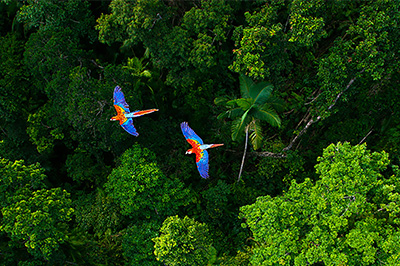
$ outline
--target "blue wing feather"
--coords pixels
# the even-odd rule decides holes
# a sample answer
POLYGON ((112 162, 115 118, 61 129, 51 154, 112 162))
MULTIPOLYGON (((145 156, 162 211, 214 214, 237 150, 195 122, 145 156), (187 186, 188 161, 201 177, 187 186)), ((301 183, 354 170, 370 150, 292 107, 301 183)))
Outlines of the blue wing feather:
MULTIPOLYGON (((203 144, 203 140, 189 127, 187 122, 182 122, 181 125, 181 129, 183 134, 186 139, 189 139, 197 141, 199 144, 203 144)), ((207 157, 207 162, 208 160, 208 155, 207 157)))
POLYGON ((203 155, 199 161, 199 162, 196 163, 198 170, 201 176, 202 177, 206 179, 209 177, 208 170, 209 172, 209 165, 208 163, 209 159, 208 152, 205 150, 203 150, 202 153, 203 155))
POLYGON ((129 107, 130 106, 126 103, 124 95, 119 86, 116 86, 114 90, 113 97, 114 101, 114 105, 118 105, 119 106, 125 110, 125 112, 129 113, 130 112, 129 107))
POLYGON ((132 135, 136 136, 140 135, 139 134, 136 130, 133 124, 133 122, 132 118, 128 118, 128 120, 121 125, 126 131, 132 135))

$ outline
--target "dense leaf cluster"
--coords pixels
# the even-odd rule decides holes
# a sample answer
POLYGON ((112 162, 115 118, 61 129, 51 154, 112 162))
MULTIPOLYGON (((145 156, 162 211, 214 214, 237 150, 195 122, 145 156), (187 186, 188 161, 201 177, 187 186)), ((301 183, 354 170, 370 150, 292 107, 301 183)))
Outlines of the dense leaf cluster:
POLYGON ((90 1, 86 0, 0 0, 0 265, 356 265, 400 265, 400 183, 399 178, 400 146, 400 64, 400 4, 398 0, 332 1, 308 0, 207 1, 123 0, 90 1), (210 150, 210 179, 204 180, 198 174, 194 157, 184 155, 189 146, 180 130, 179 123, 186 121, 206 143, 225 143, 221 148, 210 150), (116 85, 120 86, 132 111, 155 108, 161 111, 133 120, 140 137, 129 136, 117 123, 109 121, 115 114, 112 93, 116 85))

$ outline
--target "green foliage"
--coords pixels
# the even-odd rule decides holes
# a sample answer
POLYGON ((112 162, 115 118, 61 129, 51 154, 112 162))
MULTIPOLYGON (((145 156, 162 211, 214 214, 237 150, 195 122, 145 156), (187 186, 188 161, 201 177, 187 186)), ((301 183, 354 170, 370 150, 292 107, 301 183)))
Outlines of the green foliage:
POLYGON ((327 33, 325 29, 325 23, 324 18, 327 14, 329 6, 329 3, 325 3, 319 0, 309 1, 294 0, 292 1, 290 18, 290 26, 291 26, 289 42, 296 42, 301 45, 308 46, 312 46, 316 42, 323 38, 327 37, 327 33))
POLYGON ((3 36, 7 34, 7 32, 11 31, 20 33, 21 29, 20 25, 16 22, 14 18, 19 8, 22 4, 18 1, 12 0, 1 0, 0 3, 0 36, 3 36))
MULTIPOLYGON (((11 261, 17 261, 21 264, 25 265, 42 265, 46 261, 56 262, 65 259, 65 255, 70 253, 63 248, 66 246, 76 246, 76 237, 68 231, 68 224, 71 220, 74 209, 72 209, 72 202, 68 193, 60 188, 56 188, 46 189, 45 182, 46 177, 43 173, 44 169, 37 164, 33 165, 25 165, 23 161, 18 161, 12 162, 5 159, 1 159, 1 186, 2 203, 1 207, 2 217, 0 221, 0 230, 10 238, 4 242, 14 249, 6 251, 11 261), (28 251, 33 257, 27 255, 24 250, 28 251)), ((78 238, 82 239, 82 235, 78 238)))
MULTIPOLYGON (((58 73, 66 79, 68 76, 68 71, 76 66, 81 64, 82 60, 86 53, 77 46, 78 40, 73 34, 73 31, 69 28, 63 28, 56 32, 41 30, 30 35, 29 39, 26 44, 24 55, 24 63, 29 70, 35 85, 39 89, 44 92, 47 84, 52 81, 54 75, 58 73)), ((52 98, 52 94, 48 93, 51 99, 52 98)))
POLYGON ((208 225, 210 229, 210 236, 213 240, 213 246, 218 254, 233 254, 237 252, 237 246, 241 246, 243 244, 243 240, 249 236, 248 230, 241 227, 241 224, 237 217, 239 209, 238 199, 236 198, 240 197, 235 184, 229 184, 220 179, 209 184, 208 188, 201 193, 202 198, 198 200, 198 204, 202 205, 197 212, 193 212, 192 217, 195 219, 200 220, 208 225))
POLYGON ((32 96, 29 92, 30 86, 26 72, 22 63, 23 42, 17 39, 15 34, 10 33, 5 36, 0 38, 0 107, 0 114, 3 119, 0 120, 9 122, 15 120, 22 115, 26 116, 26 113, 30 111, 29 104, 35 105, 31 98, 32 96))
POLYGON ((28 122, 27 133, 29 136, 32 143, 36 146, 39 153, 48 152, 52 151, 54 147, 56 140, 61 140, 65 137, 60 128, 53 128, 52 126, 44 124, 44 121, 54 122, 49 105, 45 104, 47 105, 42 106, 38 111, 29 115, 27 121, 28 122))
MULTIPOLYGON (((115 110, 112 104, 111 97, 114 85, 107 77, 105 82, 90 75, 91 70, 84 67, 76 67, 70 71, 68 79, 59 74, 47 88, 49 93, 54 95, 54 106, 58 112, 63 114, 62 120, 57 120, 58 124, 63 125, 67 124, 71 129, 68 128, 72 139, 81 143, 85 150, 89 151, 94 155, 93 149, 99 149, 108 150, 113 137, 118 141, 122 134, 117 135, 113 132, 115 124, 109 122, 109 118, 114 115, 115 110), (68 86, 61 84, 67 82, 68 86)), ((109 71, 118 71, 118 67, 107 66, 102 74, 109 76, 109 71)), ((140 99, 140 93, 135 91, 137 98, 136 102, 131 101, 131 97, 127 97, 127 101, 134 107, 140 99)), ((127 73, 120 76, 122 82, 127 73)), ((123 133, 121 130, 117 133, 123 133)))
POLYGON ((143 63, 144 58, 138 59, 140 58, 134 57, 132 58, 128 58, 127 66, 123 67, 129 70, 134 77, 139 77, 137 78, 143 77, 151 78, 151 73, 150 71, 146 69, 147 63, 144 66, 143 63))
POLYGON ((164 221, 160 231, 160 236, 153 239, 155 249, 154 253, 158 260, 171 266, 178 265, 206 265, 211 262, 213 250, 212 244, 212 240, 209 236, 208 232, 208 228, 206 224, 200 223, 186 216, 182 219, 177 216, 170 216, 164 221))
MULTIPOLYGON (((264 157, 258 159, 257 164, 257 174, 251 175, 248 177, 253 186, 258 187, 267 191, 273 187, 276 190, 281 191, 290 186, 292 180, 298 181, 303 179, 305 159, 296 152, 288 152, 286 157, 277 159, 276 158, 264 157), (264 184, 267 180, 268 184, 264 184)), ((261 151, 269 151, 278 153, 284 148, 283 144, 280 142, 267 142, 261 151)), ((268 194, 272 194, 270 190, 268 194)))
POLYGON ((120 209, 110 197, 101 189, 97 189, 97 190, 87 195, 83 195, 73 202, 75 202, 75 207, 74 205, 76 220, 79 228, 86 232, 90 230, 94 232, 94 236, 100 238, 107 233, 106 232, 111 230, 115 234, 118 230, 118 225, 123 224, 123 220, 120 214, 120 209))
POLYGON ((99 40, 103 42, 111 43, 115 41, 126 42, 133 44, 144 39, 148 36, 150 31, 160 34, 157 30, 160 25, 165 27, 165 23, 163 23, 162 19, 155 15, 157 12, 162 14, 166 13, 168 14, 169 9, 165 7, 161 1, 157 0, 147 1, 140 1, 134 2, 122 0, 115 0, 110 3, 111 14, 105 15, 103 13, 97 21, 96 29, 99 30, 99 40), (153 28, 158 21, 158 25, 154 30, 153 28))
POLYGON ((64 28, 73 28, 74 35, 80 36, 84 36, 91 33, 93 30, 89 25, 93 24, 93 18, 89 9, 89 5, 88 1, 74 0, 69 0, 60 2, 55 0, 43 1, 27 0, 20 9, 17 17, 19 21, 25 24, 28 29, 41 27, 41 30, 55 32, 64 28))
POLYGON ((46 189, 44 182, 46 177, 43 173, 44 171, 38 164, 26 166, 23 161, 18 161, 12 162, 5 159, 1 159, 0 164, 0 176, 1 208, 2 218, 0 221, 0 231, 6 233, 14 245, 19 245, 16 243, 23 243, 29 253, 39 260, 50 260, 55 259, 62 243, 68 239, 63 229, 71 219, 74 210, 71 207, 71 200, 68 192, 60 188, 56 188, 46 189))
POLYGON ((374 264, 378 261, 390 264, 400 253, 395 240, 400 233, 393 217, 399 214, 388 207, 394 204, 393 200, 397 192, 393 193, 388 191, 398 190, 399 181, 394 181, 395 177, 390 177, 390 181, 383 177, 380 173, 385 170, 389 162, 387 154, 367 151, 365 145, 352 146, 347 143, 339 143, 326 148, 316 167, 320 179, 314 184, 308 179, 298 184, 293 181, 289 190, 282 195, 274 198, 267 196, 258 198, 256 203, 241 208, 241 217, 246 219, 246 224, 251 230, 258 245, 251 259, 253 265, 264 265, 283 264, 300 265, 322 263, 329 265, 357 264, 368 265, 374 264), (394 248, 391 253, 386 253, 388 244, 394 248), (389 182, 392 184, 390 189, 385 185, 389 182))
POLYGON ((243 250, 239 250, 235 256, 228 256, 226 255, 218 259, 222 262, 218 265, 225 266, 248 266, 250 265, 250 261, 249 261, 252 254, 251 248, 247 247, 243 250))
POLYGON ((207 213, 211 219, 219 219, 228 214, 229 210, 228 209, 228 201, 232 192, 230 186, 222 180, 218 180, 217 184, 202 193, 204 198, 207 203, 206 209, 207 213))
POLYGON ((255 80, 274 80, 275 77, 279 76, 282 72, 291 68, 291 64, 287 50, 288 46, 287 41, 284 40, 284 27, 278 19, 279 15, 279 10, 284 6, 284 1, 268 1, 260 10, 252 12, 245 12, 244 15, 249 26, 244 28, 243 25, 236 27, 234 35, 235 45, 237 48, 232 50, 236 58, 230 68, 236 72, 243 73, 255 80))
MULTIPOLYGON (((321 105, 326 106, 330 104, 339 92, 344 90, 350 78, 360 78, 371 84, 377 81, 391 76, 393 70, 399 68, 398 62, 394 56, 393 51, 398 49, 394 44, 400 37, 396 34, 391 34, 398 26, 395 17, 400 16, 396 9, 397 5, 390 1, 375 1, 370 5, 363 6, 360 10, 360 15, 354 23, 348 29, 346 33, 349 37, 342 40, 336 40, 330 49, 330 53, 319 61, 318 76, 324 93, 317 103, 320 110, 320 114, 325 115, 322 111, 321 105)), ((370 85, 363 88, 368 91, 370 90, 370 85)))
POLYGON ((97 161, 94 155, 92 155, 87 151, 83 149, 77 148, 73 154, 69 154, 66 161, 66 166, 68 175, 75 181, 79 183, 83 182, 87 182, 94 183, 104 181, 106 177, 110 170, 108 166, 104 165, 104 163, 97 161))
POLYGON ((165 83, 173 87, 168 99, 174 108, 187 108, 191 110, 196 110, 195 115, 203 119, 207 117, 205 111, 208 107, 207 99, 211 100, 216 87, 223 88, 226 84, 227 78, 221 82, 221 75, 229 77, 225 70, 229 63, 227 59, 229 55, 223 48, 228 41, 228 34, 232 27, 229 22, 232 17, 232 8, 229 2, 221 1, 201 1, 195 5, 190 2, 174 3, 168 4, 160 0, 144 1, 131 1, 115 0, 110 3, 111 14, 103 15, 98 19, 96 27, 99 31, 99 40, 110 44, 116 41, 123 42, 123 47, 130 47, 140 44, 149 50, 153 64, 157 68, 163 69, 166 74, 165 83))
POLYGON ((133 86, 135 90, 140 91, 146 96, 150 96, 153 101, 154 106, 159 109, 164 107, 166 105, 161 105, 165 99, 165 95, 166 95, 163 81, 160 78, 160 71, 154 68, 149 60, 150 54, 149 49, 145 49, 144 57, 141 58, 135 57, 127 59, 127 65, 122 67, 125 69, 131 74, 134 79, 133 86), (145 87, 148 89, 146 94, 146 90, 142 88, 145 87))
POLYGON ((162 218, 177 213, 180 207, 187 205, 190 201, 189 191, 179 179, 166 177, 159 168, 156 162, 156 155, 148 149, 140 147, 140 145, 135 145, 124 152, 120 159, 120 165, 112 171, 105 186, 107 192, 121 208, 121 213, 135 219, 144 218, 162 218))
POLYGON ((221 113, 218 117, 219 119, 226 118, 234 119, 232 123, 232 140, 234 141, 251 131, 250 138, 251 141, 255 150, 261 147, 263 138, 261 130, 260 120, 266 121, 273 126, 280 126, 281 121, 274 108, 278 107, 278 102, 274 101, 271 95, 273 88, 272 84, 265 82, 254 83, 251 79, 242 74, 240 77, 240 89, 242 98, 231 100, 224 98, 216 98, 214 103, 221 105, 225 105, 228 111, 221 113))
POLYGON ((0 0, 0 210, 0 265, 244 265, 397 265, 399 260, 400 189, 399 181, 400 93, 399 89, 400 15, 398 0, 334 1, 308 0, 210 1, 114 0, 110 1, 52 0, 0 0), (185 157, 186 143, 179 128, 181 121, 189 121, 203 139, 226 144, 217 152, 209 153, 214 174, 207 180, 199 178, 193 158, 185 157), (121 86, 131 110, 158 108, 159 112, 133 121, 141 136, 134 138, 108 119, 115 114, 111 92, 116 85, 121 86), (241 154, 237 150, 238 143, 245 134, 252 143, 252 155, 280 154, 286 146, 284 158, 249 156, 241 158, 246 165, 242 181, 233 184, 229 182, 239 169, 241 154), (368 143, 368 148, 346 144, 329 145, 345 140, 353 144, 368 143))
POLYGON ((2 208, 3 224, 0 228, 0 230, 8 233, 12 240, 17 241, 23 241, 28 250, 34 257, 49 260, 55 252, 59 249, 59 245, 67 240, 65 235, 60 229, 63 223, 70 221, 73 211, 71 207, 71 201, 68 193, 60 188, 55 188, 49 190, 45 189, 34 191, 30 196, 21 195, 15 196, 15 202, 6 207, 2 208))
POLYGON ((161 223, 155 221, 151 221, 140 224, 135 224, 127 228, 127 229, 124 235, 124 239, 122 244, 124 251, 124 256, 127 260, 126 265, 146 265, 150 266, 163 265, 161 262, 157 261, 154 255, 154 243, 152 239, 159 236, 159 232, 161 225, 161 223))
POLYGON ((20 160, 13 162, 7 159, 1 158, 0 161, 0 201, 1 207, 5 207, 12 203, 15 203, 16 199, 14 196, 22 195, 29 196, 32 190, 37 190, 45 188, 45 180, 44 169, 38 164, 29 165, 25 165, 24 161, 20 160))

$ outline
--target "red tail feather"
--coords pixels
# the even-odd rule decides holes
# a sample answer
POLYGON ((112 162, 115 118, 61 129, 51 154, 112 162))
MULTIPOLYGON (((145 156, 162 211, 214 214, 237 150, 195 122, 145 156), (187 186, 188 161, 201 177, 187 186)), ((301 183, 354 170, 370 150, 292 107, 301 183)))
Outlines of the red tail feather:
POLYGON ((157 109, 147 109, 149 110, 144 110, 133 113, 136 115, 134 116, 139 116, 151 113, 159 110, 157 109))
POLYGON ((214 144, 209 148, 220 147, 218 146, 222 146, 225 144, 214 144))

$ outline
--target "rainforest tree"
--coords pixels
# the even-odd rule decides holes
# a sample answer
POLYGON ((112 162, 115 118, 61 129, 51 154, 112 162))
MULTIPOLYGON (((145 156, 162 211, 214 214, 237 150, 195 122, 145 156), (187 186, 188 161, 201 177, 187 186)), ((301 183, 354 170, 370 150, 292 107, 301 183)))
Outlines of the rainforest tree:
POLYGON ((246 225, 252 230, 257 246, 250 260, 253 265, 270 265, 286 263, 293 265, 301 265, 323 263, 327 265, 344 264, 355 265, 361 263, 365 265, 372 265, 378 262, 394 266, 400 254, 400 246, 398 242, 400 232, 398 227, 399 219, 399 210, 396 201, 400 198, 399 190, 398 167, 393 165, 393 174, 386 176, 382 175, 389 163, 387 153, 370 152, 365 145, 352 146, 348 143, 339 143, 325 148, 322 157, 317 158, 319 162, 315 167, 320 179, 314 184, 308 179, 301 183, 293 182, 287 192, 274 198, 269 196, 261 197, 253 204, 241 207, 241 216, 244 220, 246 225))
MULTIPOLYGON (((71 219, 74 210, 71 207, 71 202, 70 195, 67 191, 60 188, 46 188, 44 170, 38 165, 25 165, 23 161, 18 161, 12 162, 5 159, 1 159, 0 164, 0 186, 2 197, 1 210, 0 231, 5 233, 9 237, 8 246, 19 248, 24 245, 26 251, 35 259, 42 262, 47 261, 55 262, 63 259, 64 254, 59 246, 68 240, 66 231, 68 228, 68 223, 71 219)), ((15 262, 21 259, 16 255, 13 259, 15 262)), ((21 258, 29 258, 28 254, 23 254, 21 258)), ((6 253, 14 253, 5 248, 6 253)))
POLYGON ((209 230, 206 225, 198 222, 186 216, 182 219, 177 216, 171 216, 164 221, 160 231, 160 235, 152 240, 155 242, 155 254, 157 259, 169 265, 205 265, 212 262, 213 254, 215 250, 212 246, 212 240, 208 234, 209 230))

